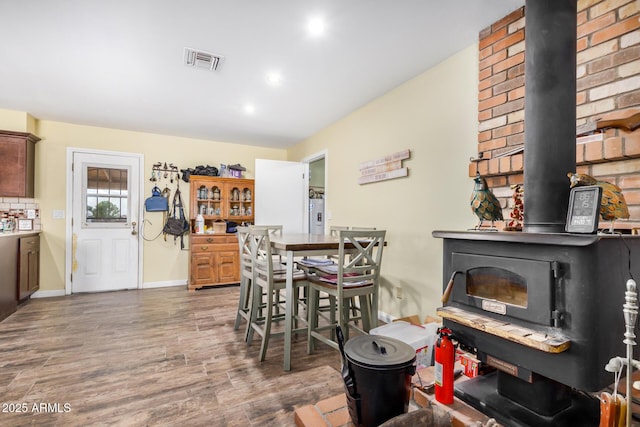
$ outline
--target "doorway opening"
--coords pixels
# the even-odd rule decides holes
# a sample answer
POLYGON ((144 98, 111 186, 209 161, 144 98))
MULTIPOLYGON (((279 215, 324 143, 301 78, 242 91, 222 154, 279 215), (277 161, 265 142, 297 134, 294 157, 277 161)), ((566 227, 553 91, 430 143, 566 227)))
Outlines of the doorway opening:
POLYGON ((324 151, 302 160, 309 164, 309 185, 308 208, 308 229, 310 234, 324 234, 327 223, 327 207, 326 203, 327 195, 327 153, 324 151))

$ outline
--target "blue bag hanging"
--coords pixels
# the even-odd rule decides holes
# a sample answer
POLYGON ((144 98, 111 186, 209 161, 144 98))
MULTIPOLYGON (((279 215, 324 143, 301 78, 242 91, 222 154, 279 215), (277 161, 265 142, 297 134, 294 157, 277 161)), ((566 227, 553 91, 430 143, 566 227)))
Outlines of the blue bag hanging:
POLYGON ((165 212, 169 210, 167 198, 163 197, 160 190, 157 186, 154 186, 152 190, 152 196, 145 200, 145 210, 148 212, 165 212))

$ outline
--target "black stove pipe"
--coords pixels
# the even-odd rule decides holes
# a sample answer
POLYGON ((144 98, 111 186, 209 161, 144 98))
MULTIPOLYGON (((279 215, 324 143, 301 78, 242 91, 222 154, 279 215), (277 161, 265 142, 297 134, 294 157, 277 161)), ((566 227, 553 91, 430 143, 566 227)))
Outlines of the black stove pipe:
POLYGON ((525 52, 525 128, 524 161, 524 232, 564 232, 570 190, 567 174, 576 170, 576 60, 577 0, 526 0, 525 16, 526 45, 525 52))

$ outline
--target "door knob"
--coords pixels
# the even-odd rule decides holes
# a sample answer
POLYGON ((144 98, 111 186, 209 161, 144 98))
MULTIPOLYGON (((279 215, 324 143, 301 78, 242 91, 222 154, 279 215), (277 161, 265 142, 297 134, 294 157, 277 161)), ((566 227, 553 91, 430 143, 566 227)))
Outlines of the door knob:
POLYGON ((138 234, 137 227, 136 229, 137 224, 134 220, 131 225, 132 225, 132 230, 131 234, 135 236, 136 235, 138 234))

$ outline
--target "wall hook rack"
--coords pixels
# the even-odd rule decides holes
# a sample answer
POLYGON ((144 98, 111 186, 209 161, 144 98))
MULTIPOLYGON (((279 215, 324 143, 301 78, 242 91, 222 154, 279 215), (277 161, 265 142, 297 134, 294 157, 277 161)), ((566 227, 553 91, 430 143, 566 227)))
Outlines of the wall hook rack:
POLYGON ((172 184, 175 180, 179 180, 180 176, 179 167, 171 163, 167 164, 166 162, 157 162, 152 167, 152 171, 150 181, 155 182, 162 178, 169 179, 172 184))

